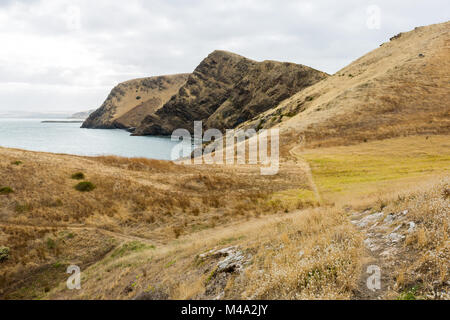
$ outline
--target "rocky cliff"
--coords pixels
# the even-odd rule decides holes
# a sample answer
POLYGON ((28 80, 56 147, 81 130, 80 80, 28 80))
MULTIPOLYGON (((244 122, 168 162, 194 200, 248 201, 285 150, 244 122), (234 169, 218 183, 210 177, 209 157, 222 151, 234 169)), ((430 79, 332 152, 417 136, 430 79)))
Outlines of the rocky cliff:
POLYGON ((100 108, 93 112, 83 124, 82 128, 98 128, 102 129, 121 128, 130 128, 139 126, 142 120, 148 115, 153 113, 163 106, 179 89, 187 80, 189 74, 176 74, 178 75, 161 76, 137 79, 132 80, 121 83, 114 88, 100 108))
POLYGON ((199 65, 180 89, 166 104, 153 114, 147 116, 136 130, 134 135, 170 135, 176 128, 185 128, 192 132, 194 121, 203 121, 205 128, 216 128, 222 130, 233 128, 242 123, 269 109, 277 106, 280 102, 305 88, 314 84, 327 77, 327 74, 302 65, 271 61, 257 62, 235 54, 223 51, 214 51, 205 59, 199 65))

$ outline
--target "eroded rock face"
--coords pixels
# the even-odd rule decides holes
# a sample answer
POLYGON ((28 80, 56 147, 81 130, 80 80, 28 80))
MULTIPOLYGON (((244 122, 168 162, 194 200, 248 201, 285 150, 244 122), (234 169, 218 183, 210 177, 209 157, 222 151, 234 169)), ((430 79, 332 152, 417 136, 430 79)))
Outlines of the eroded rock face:
POLYGON ((257 62, 235 54, 223 51, 214 51, 205 59, 199 65, 180 89, 164 106, 152 115, 147 116, 136 130, 135 135, 169 135, 176 129, 181 128, 188 129, 192 134, 194 121, 203 121, 205 129, 214 128, 221 130, 231 129, 265 111, 276 106, 282 101, 305 88, 314 84, 327 77, 327 74, 302 65, 271 61, 257 62))
POLYGON ((92 113, 90 115, 82 125, 83 128, 110 129, 116 128, 125 129, 139 126, 143 119, 147 116, 154 113, 166 103, 179 89, 187 80, 189 74, 176 74, 178 75, 161 76, 138 79, 127 81, 116 86, 111 92, 101 107, 92 113))

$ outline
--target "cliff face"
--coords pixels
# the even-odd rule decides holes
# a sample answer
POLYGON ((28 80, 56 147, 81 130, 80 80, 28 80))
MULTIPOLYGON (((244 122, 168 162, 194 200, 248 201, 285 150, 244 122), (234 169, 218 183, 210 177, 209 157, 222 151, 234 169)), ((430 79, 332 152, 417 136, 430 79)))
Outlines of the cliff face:
POLYGON ((116 86, 111 92, 100 108, 93 112, 83 124, 82 128, 94 128, 101 129, 124 128, 137 127, 146 116, 153 113, 165 104, 179 89, 186 81, 188 74, 176 74, 178 75, 161 76, 137 79, 124 82, 116 86))
POLYGON ((146 117, 135 131, 135 135, 170 135, 176 128, 184 128, 193 132, 193 122, 202 120, 205 128, 215 128, 222 130, 234 128, 239 124, 252 118, 260 113, 277 106, 280 102, 301 90, 327 77, 325 73, 300 65, 271 61, 257 62, 235 54, 223 51, 215 51, 203 60, 176 94, 161 108, 153 114, 146 117))

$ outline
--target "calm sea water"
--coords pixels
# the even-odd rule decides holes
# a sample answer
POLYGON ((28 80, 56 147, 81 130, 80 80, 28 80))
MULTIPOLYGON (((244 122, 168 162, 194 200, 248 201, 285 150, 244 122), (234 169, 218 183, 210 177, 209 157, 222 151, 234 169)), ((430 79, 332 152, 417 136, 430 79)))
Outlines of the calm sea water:
POLYGON ((42 123, 42 119, 0 119, 0 146, 4 147, 24 149, 27 150, 69 154, 90 156, 107 155, 114 155, 128 157, 141 157, 164 160, 170 160, 172 148, 179 143, 164 137, 133 137, 127 132, 123 130, 112 130, 80 129, 81 123, 42 123))

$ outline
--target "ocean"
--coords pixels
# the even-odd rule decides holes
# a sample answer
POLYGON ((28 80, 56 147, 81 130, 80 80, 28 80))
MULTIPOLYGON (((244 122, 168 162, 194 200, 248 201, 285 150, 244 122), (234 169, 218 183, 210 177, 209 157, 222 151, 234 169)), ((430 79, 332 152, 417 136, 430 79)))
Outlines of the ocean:
MULTIPOLYGON (((112 155, 127 157, 142 157, 163 160, 171 160, 171 151, 179 142, 175 141, 171 141, 170 137, 162 137, 146 136, 142 137, 130 136, 130 133, 124 130, 114 129, 110 130, 100 129, 80 129, 81 123, 42 123, 42 121, 51 119, 4 119, 0 118, 0 147, 16 148, 26 150, 78 155, 87 156, 112 155)), ((61 121, 59 118, 54 120, 61 121)))

